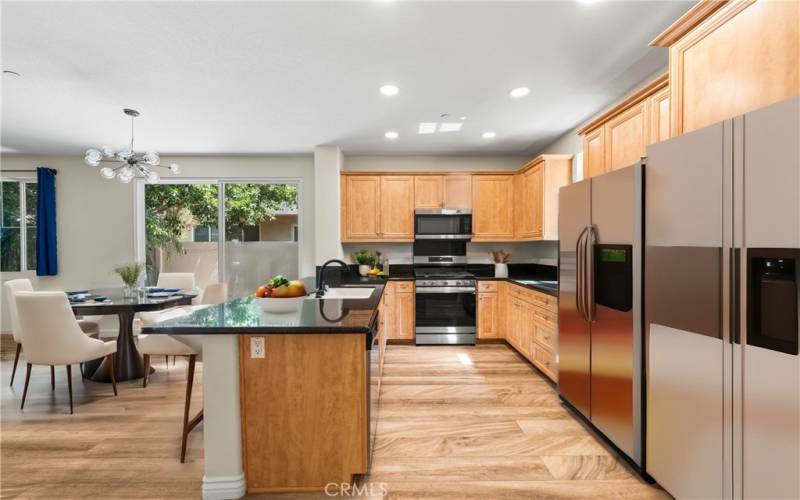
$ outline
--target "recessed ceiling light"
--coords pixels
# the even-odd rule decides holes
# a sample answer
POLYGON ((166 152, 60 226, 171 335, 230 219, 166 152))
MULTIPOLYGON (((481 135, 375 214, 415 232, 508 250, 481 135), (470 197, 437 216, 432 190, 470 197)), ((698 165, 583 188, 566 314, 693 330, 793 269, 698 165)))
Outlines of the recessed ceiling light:
POLYGON ((519 87, 512 89, 509 93, 509 95, 513 98, 519 98, 527 96, 530 92, 530 89, 527 87, 519 87))
POLYGON ((399 136, 398 132, 391 130, 386 132, 385 131, 384 137, 391 140, 397 139, 399 136))
POLYGON ((481 137, 485 139, 492 139, 496 137, 496 133, 492 131, 489 131, 482 133, 481 137))
POLYGON ((380 90, 380 93, 386 96, 394 96, 398 94, 399 92, 399 88, 394 85, 388 84, 380 87, 379 92, 380 90))
POLYGON ((461 115, 460 120, 464 121, 467 120, 467 116, 462 116, 461 115))
POLYGON ((437 123, 433 122, 422 122, 419 124, 418 133, 421 134, 431 134, 436 132, 437 123))
POLYGON ((456 132, 461 130, 463 123, 459 122, 443 122, 439 124, 438 132, 456 132))

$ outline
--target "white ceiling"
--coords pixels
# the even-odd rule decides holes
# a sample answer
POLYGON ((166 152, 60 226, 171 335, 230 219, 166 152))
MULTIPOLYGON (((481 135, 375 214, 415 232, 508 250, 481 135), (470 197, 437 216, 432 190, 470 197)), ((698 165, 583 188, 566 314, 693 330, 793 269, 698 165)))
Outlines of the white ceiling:
POLYGON ((414 2, 401 1, 329 2, 2 2, 2 68, 22 73, 22 78, 2 77, 2 151, 50 154, 80 154, 88 147, 126 145, 130 126, 120 109, 131 106, 143 114, 137 121, 137 148, 177 154, 307 154, 317 145, 340 145, 346 153, 533 153, 604 107, 667 62, 666 50, 648 47, 648 42, 692 6, 685 2, 414 2), (468 117, 460 133, 417 135, 419 121, 436 121, 441 113, 468 117), (387 82, 400 86, 400 94, 392 99, 378 94, 378 87, 387 82), (532 94, 522 99, 510 99, 507 91, 516 86, 530 86, 532 94), (389 128, 400 133, 398 140, 389 141, 382 136, 389 128), (482 131, 496 131, 496 140, 481 139, 482 131))

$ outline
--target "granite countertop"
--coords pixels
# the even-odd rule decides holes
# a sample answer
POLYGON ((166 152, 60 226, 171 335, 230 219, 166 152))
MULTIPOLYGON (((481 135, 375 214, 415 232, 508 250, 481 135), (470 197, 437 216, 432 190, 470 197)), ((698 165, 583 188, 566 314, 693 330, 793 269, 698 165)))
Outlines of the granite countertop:
POLYGON ((186 315, 143 328, 141 333, 148 334, 200 335, 236 334, 323 333, 358 333, 369 334, 374 328, 377 317, 377 311, 384 288, 383 284, 370 284, 374 289, 371 296, 366 299, 331 299, 308 297, 298 303, 297 310, 289 313, 270 313, 263 311, 258 299, 253 296, 238 298, 219 305, 212 305, 195 311, 186 315))

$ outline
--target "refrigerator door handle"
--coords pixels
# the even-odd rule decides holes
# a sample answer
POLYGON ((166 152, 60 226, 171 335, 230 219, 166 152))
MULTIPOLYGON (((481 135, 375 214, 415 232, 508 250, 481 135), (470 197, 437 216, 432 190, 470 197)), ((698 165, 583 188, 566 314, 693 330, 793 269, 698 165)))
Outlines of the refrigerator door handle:
POLYGON ((584 268, 585 260, 584 255, 585 247, 583 243, 588 230, 588 226, 581 231, 576 243, 576 288, 575 295, 576 307, 580 315, 584 321, 588 321, 584 307, 584 268))
POLYGON ((597 231, 595 225, 589 225, 585 244, 584 257, 586 261, 584 268, 585 275, 584 279, 586 315, 589 322, 593 322, 596 317, 596 309, 594 287, 594 248, 597 238, 597 231))

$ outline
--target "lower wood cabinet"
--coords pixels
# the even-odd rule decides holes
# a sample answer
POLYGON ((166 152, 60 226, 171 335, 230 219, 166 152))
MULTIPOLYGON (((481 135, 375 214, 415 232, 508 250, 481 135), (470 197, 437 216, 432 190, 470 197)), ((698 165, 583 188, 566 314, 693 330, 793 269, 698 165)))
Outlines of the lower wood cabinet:
POLYGON ((505 282, 487 281, 482 281, 478 283, 477 323, 477 339, 504 339, 507 321, 507 296, 505 290, 507 285, 505 282))
POLYGON ((386 286, 385 295, 386 301, 387 339, 394 340, 415 340, 415 289, 413 281, 389 281, 386 286))
POLYGON ((478 339, 504 339, 543 373, 556 383, 558 376, 557 354, 558 338, 558 317, 556 297, 508 282, 479 281, 477 315, 478 339))
POLYGON ((350 482, 353 475, 368 472, 368 362, 370 351, 365 351, 364 333, 342 334, 298 334, 240 335, 240 385, 243 463, 247 482, 247 491, 251 493, 296 490, 323 490, 328 483, 350 482), (263 355, 257 358, 250 350, 253 337, 264 343, 263 355))

